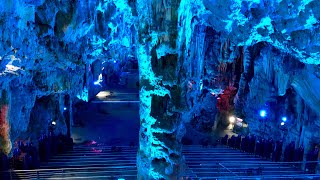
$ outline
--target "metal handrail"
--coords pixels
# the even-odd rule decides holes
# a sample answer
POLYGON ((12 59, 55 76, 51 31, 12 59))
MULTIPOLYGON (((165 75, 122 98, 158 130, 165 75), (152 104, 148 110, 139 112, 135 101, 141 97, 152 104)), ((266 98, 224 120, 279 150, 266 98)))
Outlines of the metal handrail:
MULTIPOLYGON (((42 169, 24 170, 12 170, 14 169, 4 171, 0 171, 0 173, 9 172, 29 172, 46 171, 53 171, 70 170, 78 170, 95 169, 102 169, 111 168, 109 167, 101 166, 101 164, 93 164, 89 166, 91 167, 87 167, 69 168, 64 168, 46 169, 42 169)), ((300 162, 302 161, 296 162, 268 162, 266 161, 267 164, 286 164, 309 163, 316 163, 320 162, 320 161, 306 161, 300 162)), ((224 164, 233 164, 241 162, 242 165, 246 165, 246 161, 230 161, 233 163, 228 162, 224 162, 224 164)), ((214 165, 214 163, 203 163, 200 165, 214 165)), ((229 172, 230 170, 224 166, 220 163, 216 163, 219 165, 224 168, 226 168, 229 172)), ((258 163, 247 163, 250 164, 264 164, 260 162, 256 162, 258 163)), ((137 167, 135 166, 123 166, 126 167, 137 167)))
MULTIPOLYGON (((306 176, 311 177, 320 177, 320 174, 291 174, 285 175, 287 174, 284 174, 280 175, 257 175, 249 176, 245 175, 243 176, 241 175, 236 177, 239 178, 251 179, 262 178, 291 178, 289 177, 295 178, 308 177, 306 176)), ((224 177, 220 177, 218 178, 222 178, 224 177)), ((230 180, 230 177, 229 178, 230 180)))
MULTIPOLYGON (((14 169, 4 171, 0 171, 0 173, 11 172, 31 172, 48 171, 56 171, 73 170, 80 170, 97 169, 110 169, 110 167, 104 167, 106 166, 100 167, 102 166, 95 166, 100 164, 98 164, 94 165, 89 165, 92 167, 88 167, 72 168, 64 168, 48 169, 41 169, 25 170, 12 170, 14 169), (96 167, 93 167, 94 166, 96 167)), ((135 166, 123 166, 126 167, 137 167, 135 166)))
POLYGON ((299 175, 267 175, 249 176, 243 176, 231 177, 233 178, 226 176, 215 176, 205 177, 201 177, 201 179, 229 179, 227 180, 234 179, 232 180, 241 179, 248 179, 246 180, 253 179, 265 179, 265 178, 269 179, 273 179, 277 180, 279 179, 296 178, 303 178, 307 177, 312 178, 319 178, 320 176, 319 174, 303 174, 299 175))
POLYGON ((237 174, 233 172, 229 169, 220 163, 218 163, 218 165, 225 169, 229 172, 236 176, 239 176, 237 174))
MULTIPOLYGON (((3 174, 8 173, 8 174, 10 177, 10 179, 13 179, 13 174, 21 172, 22 173, 26 173, 27 176, 32 176, 33 173, 37 179, 41 179, 44 177, 48 177, 53 174, 57 173, 61 175, 62 176, 68 175, 68 174, 72 173, 72 171, 80 170, 83 171, 92 169, 95 170, 96 168, 97 172, 95 173, 100 173, 102 169, 103 170, 106 170, 111 168, 109 167, 85 167, 81 168, 67 168, 49 169, 43 169, 25 170, 13 170, 1 171, 0 174, 3 174), (50 174, 47 173, 49 172, 50 174)), ((130 167, 134 167, 135 168, 137 166, 126 166, 126 168, 130 167)), ((19 174, 18 176, 20 176, 19 174)))
MULTIPOLYGON (((291 174, 285 175, 287 174, 277 175, 255 175, 251 176, 243 175, 238 175, 230 170, 226 167, 220 163, 218 165, 224 169, 226 169, 228 172, 233 174, 235 179, 240 178, 250 179, 261 178, 273 178, 277 179, 282 178, 295 178, 312 177, 320 177, 320 174, 291 174)), ((53 169, 47 169, 29 170, 16 170, 21 172, 30 171, 36 172, 37 178, 40 179, 40 175, 39 170, 45 171, 46 170, 48 171, 53 170, 62 172, 62 175, 66 173, 63 169, 79 169, 83 170, 90 169, 95 169, 92 167, 89 167, 85 168, 71 168, 53 169)), ((11 170, 10 174, 17 171, 11 170)), ((106 169, 108 167, 102 167, 102 169, 106 169)), ((219 179, 223 179, 223 177, 219 177, 219 179)), ((11 177, 12 180, 12 174, 10 177, 11 177)), ((229 178, 226 179, 230 179, 230 176, 229 178)))
MULTIPOLYGON (((264 161, 227 161, 223 163, 226 164, 232 164, 241 163, 242 165, 246 163, 249 164, 290 164, 305 163, 319 163, 320 161, 320 160, 316 161, 303 161, 287 162, 280 162, 264 161)), ((210 164, 214 165, 214 161, 213 163, 201 163, 204 164, 210 164)))

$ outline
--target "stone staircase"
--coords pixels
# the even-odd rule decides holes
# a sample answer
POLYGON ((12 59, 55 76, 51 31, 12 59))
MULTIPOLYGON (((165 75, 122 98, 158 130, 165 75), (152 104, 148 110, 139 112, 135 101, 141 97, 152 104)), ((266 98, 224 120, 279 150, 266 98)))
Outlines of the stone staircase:
MULTIPOLYGON (((12 175, 12 179, 57 179, 61 180, 66 179, 99 179, 122 180, 120 179, 132 180, 137 179, 136 156, 137 148, 125 146, 116 146, 122 149, 118 152, 111 151, 112 147, 103 145, 95 146, 88 146, 82 145, 80 146, 75 146, 73 151, 56 156, 51 159, 49 163, 43 163, 40 170, 22 171, 13 171, 12 175)), ((289 179, 320 179, 320 175, 307 175, 291 164, 270 162, 246 153, 223 146, 219 146, 212 148, 205 148, 199 145, 183 146, 183 153, 188 167, 184 179, 289 179)))
POLYGON ((117 180, 122 178, 125 179, 136 179, 137 172, 136 163, 136 158, 137 148, 131 148, 127 146, 116 146, 122 150, 118 152, 111 151, 112 146, 91 146, 81 145, 79 146, 75 146, 73 151, 59 155, 57 155, 50 159, 49 163, 45 163, 41 164, 41 169, 36 172, 32 171, 22 172, 24 171, 15 172, 13 178, 28 179, 55 179, 59 180, 68 179, 113 179, 117 180))
POLYGON ((320 175, 309 175, 305 174, 300 168, 293 166, 293 163, 276 162, 272 162, 268 160, 264 160, 256 156, 233 149, 223 146, 218 146, 214 148, 205 148, 201 146, 191 145, 193 146, 184 146, 183 151, 187 165, 191 169, 198 179, 288 179, 286 178, 295 179, 306 179, 310 178, 316 179, 320 179, 320 175))

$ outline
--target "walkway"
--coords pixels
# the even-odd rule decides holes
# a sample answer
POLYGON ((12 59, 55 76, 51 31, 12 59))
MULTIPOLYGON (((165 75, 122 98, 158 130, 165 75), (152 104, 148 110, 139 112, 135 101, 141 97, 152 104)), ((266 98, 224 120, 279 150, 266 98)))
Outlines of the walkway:
MULTIPOLYGON (((129 179, 136 179, 137 170, 136 165, 136 155, 137 147, 119 146, 112 150, 112 147, 101 144, 94 144, 76 146, 72 152, 66 153, 55 157, 47 164, 42 164, 42 169, 33 171, 14 171, 14 179, 38 179, 36 178, 45 179, 108 179, 112 180, 129 179)), ((184 146, 183 150, 188 168, 186 177, 189 179, 273 179, 285 179, 289 178, 300 179, 319 179, 320 175, 306 175, 300 170, 288 164, 271 162, 253 156, 227 147, 203 148, 203 146, 194 145, 190 146, 184 146)))
MULTIPOLYGON (((205 148, 201 146, 194 145, 192 146, 185 146, 183 150, 183 154, 185 155, 186 162, 188 166, 199 179, 262 179, 280 179, 295 178, 304 179, 309 176, 302 173, 304 172, 297 168, 293 167, 293 164, 285 163, 277 163, 262 159, 253 155, 223 146, 219 146, 215 148, 205 148)), ((311 177, 315 175, 308 175, 311 177)), ((320 177, 320 175, 318 175, 318 180, 320 177)))

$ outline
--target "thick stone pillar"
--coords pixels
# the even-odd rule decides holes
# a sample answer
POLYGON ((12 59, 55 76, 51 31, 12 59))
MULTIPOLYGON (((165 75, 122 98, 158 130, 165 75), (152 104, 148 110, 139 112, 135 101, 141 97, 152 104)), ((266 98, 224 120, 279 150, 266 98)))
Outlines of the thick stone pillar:
POLYGON ((180 101, 181 89, 178 82, 177 65, 179 59, 176 46, 178 14, 177 11, 180 1, 178 0, 137 0, 136 5, 139 18, 138 27, 138 36, 137 55, 139 64, 140 92, 140 130, 139 139, 140 143, 137 157, 138 175, 138 179, 148 180, 149 179, 178 179, 182 172, 183 166, 181 152, 181 139, 183 135, 184 129, 179 111, 181 105, 180 101))

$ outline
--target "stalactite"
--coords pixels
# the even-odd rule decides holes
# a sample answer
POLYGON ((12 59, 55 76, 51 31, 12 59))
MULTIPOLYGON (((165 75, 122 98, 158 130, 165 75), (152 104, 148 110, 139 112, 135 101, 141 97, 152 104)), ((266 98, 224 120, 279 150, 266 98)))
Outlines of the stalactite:
POLYGON ((318 91, 320 88, 320 80, 316 78, 315 77, 314 75, 310 74, 300 74, 300 75, 296 77, 293 81, 291 85, 300 96, 302 97, 306 104, 316 112, 320 113, 320 96, 318 92, 318 91))
POLYGON ((261 53, 263 60, 263 64, 264 72, 266 75, 266 77, 269 83, 272 83, 274 76, 274 57, 273 57, 267 52, 270 52, 270 48, 267 48, 263 49, 261 53))
POLYGON ((299 125, 299 135, 298 144, 299 146, 303 145, 303 137, 304 123, 303 118, 304 104, 302 98, 298 95, 295 96, 296 100, 296 107, 297 117, 297 121, 299 125))
POLYGON ((246 102, 246 98, 248 89, 249 75, 251 68, 253 68, 252 65, 250 53, 247 47, 243 47, 243 53, 242 51, 243 61, 243 65, 244 71, 241 75, 241 78, 240 78, 238 91, 235 98, 235 104, 236 108, 239 112, 244 113, 243 110, 244 105, 245 107, 246 102))
POLYGON ((278 91, 278 95, 283 96, 286 92, 286 91, 288 88, 290 77, 290 75, 286 74, 284 73, 286 72, 276 72, 275 75, 275 84, 277 87, 278 91))
POLYGON ((199 29, 195 31, 196 37, 197 35, 196 41, 196 45, 194 50, 196 51, 197 56, 196 56, 194 61, 197 61, 198 63, 197 69, 198 71, 196 75, 196 78, 197 76, 200 80, 202 73, 203 75, 204 63, 204 58, 205 52, 206 50, 204 44, 205 46, 205 34, 206 36, 205 30, 205 26, 201 26, 197 28, 199 29))

